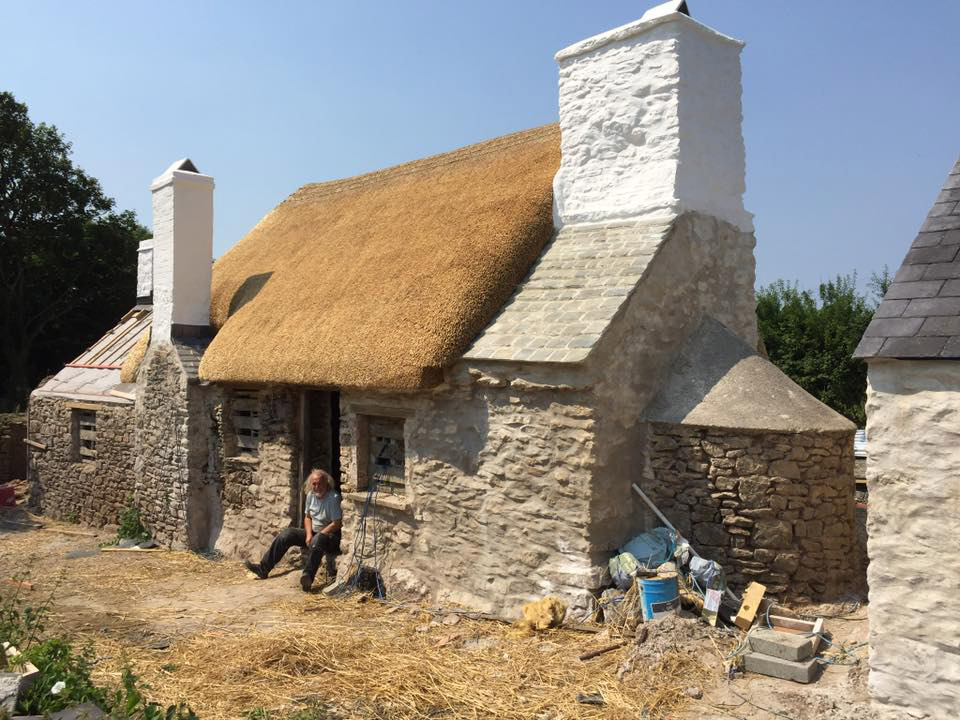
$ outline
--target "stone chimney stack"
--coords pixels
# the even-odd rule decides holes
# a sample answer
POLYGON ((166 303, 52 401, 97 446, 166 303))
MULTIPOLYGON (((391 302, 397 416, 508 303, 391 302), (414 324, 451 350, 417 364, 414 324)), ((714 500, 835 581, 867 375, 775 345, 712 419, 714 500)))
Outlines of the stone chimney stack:
POLYGON ((212 265, 213 214, 214 178, 200 173, 188 158, 172 164, 152 185, 154 231, 153 264, 153 316, 152 343, 169 343, 173 338, 202 336, 209 333, 209 323, 212 265))
POLYGON ((668 219, 686 211, 695 211, 724 220, 744 231, 753 231, 752 215, 744 210, 742 196, 745 190, 745 152, 741 129, 742 120, 740 55, 743 44, 691 19, 685 2, 672 1, 649 10, 640 20, 579 42, 555 55, 559 66, 559 111, 562 140, 562 163, 555 180, 555 220, 558 228, 565 224, 598 223, 648 219, 668 219))

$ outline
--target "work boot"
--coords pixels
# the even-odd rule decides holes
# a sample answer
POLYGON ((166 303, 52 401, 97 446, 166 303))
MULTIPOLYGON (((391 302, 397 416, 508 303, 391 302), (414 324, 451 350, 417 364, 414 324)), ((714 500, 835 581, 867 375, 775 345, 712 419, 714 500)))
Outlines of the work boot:
POLYGON ((244 564, 246 568, 260 579, 263 580, 267 578, 267 572, 264 571, 259 563, 255 563, 251 561, 247 560, 244 564))
POLYGON ((311 588, 313 580, 307 573, 303 573, 300 578, 300 583, 301 587, 304 592, 309 592, 311 588))

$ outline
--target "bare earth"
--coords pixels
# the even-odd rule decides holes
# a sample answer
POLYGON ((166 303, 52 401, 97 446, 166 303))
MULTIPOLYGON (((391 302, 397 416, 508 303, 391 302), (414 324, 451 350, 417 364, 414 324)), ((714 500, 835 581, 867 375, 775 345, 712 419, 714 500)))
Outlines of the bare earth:
MULTIPOLYGON (((96 678, 113 684, 126 662, 152 686, 152 695, 164 703, 186 699, 202 718, 245 718, 255 708, 265 708, 276 719, 306 704, 321 703, 333 718, 449 717, 624 718, 632 717, 865 720, 891 720, 898 716, 879 712, 868 705, 864 665, 828 666, 817 684, 805 686, 758 676, 723 679, 721 656, 735 647, 737 635, 710 633, 693 621, 682 621, 683 633, 658 638, 655 625, 649 637, 674 653, 654 658, 646 648, 621 682, 616 672, 633 652, 631 645, 582 663, 579 654, 611 644, 611 638, 561 629, 526 636, 503 624, 458 617, 412 605, 395 606, 359 601, 357 596, 328 599, 317 593, 303 595, 292 565, 263 582, 253 579, 238 562, 213 560, 184 552, 95 552, 108 537, 80 527, 43 520, 44 529, 27 529, 0 522, 0 595, 17 589, 12 578, 29 577, 21 592, 36 606, 52 598, 53 627, 93 645, 98 655, 96 678), (577 692, 602 694, 604 706, 577 703, 577 692), (682 691, 691 686, 703 689, 703 699, 689 700, 682 691)), ((867 639, 866 607, 846 617, 827 621, 826 628, 847 647, 867 639)), ((31 521, 24 513, 6 511, 2 517, 31 521)), ((838 608, 820 608, 824 615, 838 608)))

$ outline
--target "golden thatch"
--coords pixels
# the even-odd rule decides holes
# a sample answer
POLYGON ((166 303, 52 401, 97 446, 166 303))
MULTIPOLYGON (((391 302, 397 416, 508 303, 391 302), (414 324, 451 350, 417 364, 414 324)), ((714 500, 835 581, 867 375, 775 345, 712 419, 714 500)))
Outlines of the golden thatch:
POLYGON ((121 365, 120 378, 120 383, 136 383, 137 373, 148 349, 151 335, 151 328, 147 327, 140 335, 140 336, 121 365))
POLYGON ((559 130, 550 125, 357 178, 301 188, 262 220, 254 230, 215 264, 210 320, 218 331, 199 368, 203 380, 232 383, 275 383, 363 388, 412 389, 438 384, 442 368, 453 363, 491 319, 520 282, 552 234, 552 179, 560 163, 559 130))

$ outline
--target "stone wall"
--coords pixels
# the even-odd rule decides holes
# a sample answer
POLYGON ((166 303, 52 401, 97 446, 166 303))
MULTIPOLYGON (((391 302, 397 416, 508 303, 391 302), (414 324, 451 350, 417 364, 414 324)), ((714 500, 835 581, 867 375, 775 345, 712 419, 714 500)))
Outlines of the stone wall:
POLYGON ((44 514, 58 519, 84 523, 96 527, 117 523, 121 513, 134 505, 134 466, 133 405, 126 403, 93 403, 96 408, 97 453, 96 459, 78 459, 73 448, 72 410, 68 399, 34 393, 30 399, 28 438, 46 445, 46 449, 30 447, 30 468, 29 472, 31 503, 44 514))
POLYGON ((0 484, 19 479, 21 480, 27 478, 27 455, 26 446, 22 441, 26 436, 26 414, 20 413, 12 413, 8 414, 0 414, 0 484))
POLYGON ((870 652, 869 685, 873 696, 882 702, 903 706, 916 715, 926 713, 935 718, 960 717, 960 622, 956 609, 960 584, 960 362, 927 360, 913 361, 874 360, 869 363, 867 409, 869 515, 868 519, 870 652))
POLYGON ((768 593, 782 599, 825 601, 863 592, 863 576, 857 549, 852 443, 852 433, 757 433, 653 423, 650 434, 650 469, 641 487, 702 556, 721 562, 731 585, 740 590, 751 580, 765 584, 768 593))
POLYGON ((523 603, 550 593, 565 596, 575 607, 588 608, 593 598, 584 590, 600 587, 601 569, 607 558, 593 556, 589 535, 594 417, 583 392, 510 386, 510 381, 487 377, 476 383, 410 395, 346 392, 341 395, 341 459, 344 505, 344 557, 339 565, 341 574, 346 572, 366 493, 356 493, 358 414, 404 416, 406 488, 397 492, 379 494, 376 517, 367 517, 367 564, 373 564, 373 540, 376 536, 377 559, 390 591, 407 590, 428 597, 432 602, 455 603, 490 611, 513 612, 523 603))
MULTIPOLYGON (((227 555, 258 559, 279 531, 300 522, 300 493, 298 432, 298 390, 283 388, 267 388, 259 391, 260 443, 256 456, 238 455, 223 457, 223 449, 234 445, 222 435, 231 433, 229 420, 220 423, 221 470, 219 492, 222 509, 222 525, 215 543, 215 548, 227 555)), ((230 392, 228 388, 217 410, 219 417, 229 416, 230 392)))
POLYGON ((173 345, 163 343, 151 345, 139 370, 135 418, 136 461, 134 466, 136 499, 143 521, 158 542, 176 548, 209 549, 217 535, 220 524, 217 478, 218 432, 216 408, 217 390, 200 385, 184 367, 182 359, 173 345))

